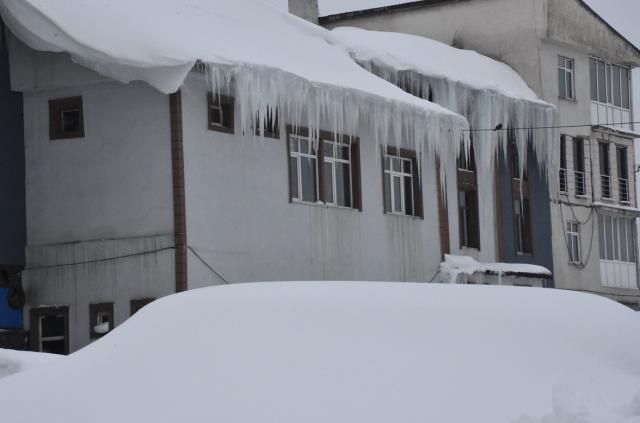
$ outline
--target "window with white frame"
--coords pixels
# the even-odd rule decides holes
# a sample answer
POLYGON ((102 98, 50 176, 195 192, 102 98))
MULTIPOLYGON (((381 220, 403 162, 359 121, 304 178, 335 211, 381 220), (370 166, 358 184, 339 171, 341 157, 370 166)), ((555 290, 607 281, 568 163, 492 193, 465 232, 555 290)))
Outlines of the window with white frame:
POLYGON ((598 224, 600 251, 600 260, 601 280, 602 286, 632 289, 638 289, 636 259, 636 254, 635 219, 622 216, 603 214, 598 214, 598 224))
POLYGON ((416 156, 414 152, 403 150, 387 149, 383 159, 383 189, 385 213, 396 214, 411 216, 422 216, 420 184, 418 178, 418 173, 416 156))
POLYGON ((359 158, 358 142, 357 138, 345 136, 335 136, 321 131, 319 140, 315 142, 308 136, 309 130, 301 128, 294 133, 289 127, 288 140, 290 200, 296 202, 316 203, 320 202, 330 206, 361 209, 361 202, 359 158))
POLYGON ((67 306, 60 306, 58 307, 40 307, 31 309, 31 346, 34 351, 56 354, 69 354, 69 311, 67 306))
POLYGON ((601 59, 590 57, 590 86, 592 106, 592 124, 619 126, 625 129, 631 129, 629 122, 631 121, 630 72, 628 67, 609 63, 601 59))
POLYGON ((567 222, 566 232, 567 236, 567 240, 569 257, 569 263, 574 264, 580 264, 582 259, 581 254, 580 224, 576 222, 567 222))
POLYGON ((575 64, 575 60, 560 56, 558 58, 558 67, 559 89, 559 97, 564 99, 575 100, 575 95, 574 91, 575 83, 574 74, 575 64))

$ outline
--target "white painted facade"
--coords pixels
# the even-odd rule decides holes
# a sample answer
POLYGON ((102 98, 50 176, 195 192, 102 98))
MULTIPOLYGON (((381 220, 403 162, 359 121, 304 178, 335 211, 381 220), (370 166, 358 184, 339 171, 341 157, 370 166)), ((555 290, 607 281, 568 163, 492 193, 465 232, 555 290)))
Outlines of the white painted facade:
MULTIPOLYGON (((577 0, 471 0, 462 2, 441 2, 420 7, 394 8, 384 12, 357 14, 322 21, 326 27, 355 26, 372 30, 395 31, 428 37, 455 46, 477 51, 511 65, 541 98, 557 106, 561 125, 617 124, 632 121, 633 110, 591 101, 590 86, 590 58, 594 57, 632 68, 640 65, 640 53, 577 0), (559 97, 558 66, 559 56, 574 60, 575 98, 566 100, 559 97)), ((633 261, 616 263, 600 259, 599 215, 625 217, 635 222, 637 203, 635 196, 634 155, 633 136, 620 131, 612 131, 602 128, 584 126, 560 130, 567 138, 568 194, 552 194, 551 203, 555 287, 596 292, 625 303, 637 305, 640 301, 640 293, 637 282, 637 251, 633 251, 633 261), (611 142, 611 175, 616 177, 615 146, 627 147, 629 197, 624 202, 620 200, 620 184, 612 183, 612 198, 603 200, 598 155, 598 141, 611 142), (585 194, 576 198, 575 183, 576 174, 572 157, 572 139, 582 136, 585 140, 585 194), (582 259, 579 263, 571 263, 566 236, 568 222, 579 222, 582 259)), ((617 125, 618 129, 628 130, 630 125, 617 125)))

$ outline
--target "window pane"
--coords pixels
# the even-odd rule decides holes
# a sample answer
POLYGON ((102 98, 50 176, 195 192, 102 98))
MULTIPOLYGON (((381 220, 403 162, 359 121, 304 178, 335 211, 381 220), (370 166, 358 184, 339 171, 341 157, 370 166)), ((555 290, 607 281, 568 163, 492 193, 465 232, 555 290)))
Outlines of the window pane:
POLYGON ((324 201, 330 204, 334 204, 333 191, 333 166, 331 162, 325 162, 324 165, 324 176, 323 174, 324 180, 324 201))
POLYGON ((617 66, 612 66, 613 90, 613 104, 616 106, 621 106, 621 91, 620 72, 620 68, 617 66))
POLYGON ((62 125, 62 130, 65 132, 76 132, 80 130, 80 111, 76 109, 70 110, 65 110, 61 112, 62 125))
POLYGON ((635 220, 627 220, 627 224, 626 226, 627 230, 628 250, 628 256, 629 262, 636 262, 635 249, 635 220))
POLYGON ((316 159, 310 159, 305 157, 301 157, 301 172, 302 194, 302 200, 309 202, 316 202, 317 199, 316 194, 316 159))
POLYGON ((337 156, 339 159, 348 160, 350 159, 350 153, 349 155, 350 149, 350 147, 348 146, 338 146, 338 156, 337 156))
POLYGON ((289 143, 290 147, 290 152, 298 152, 298 140, 295 138, 291 138, 289 143))
POLYGON ((628 262, 627 244, 626 235, 627 237, 626 219, 618 219, 619 224, 618 225, 620 245, 620 260, 624 262, 628 262))
POLYGON ((568 97, 567 96, 566 78, 564 69, 558 69, 559 92, 559 97, 564 98, 568 97))
POLYGON ((410 215, 414 215, 413 204, 413 192, 412 177, 404 177, 404 184, 405 214, 410 215))
POLYGON ((384 158, 384 170, 391 170, 391 160, 388 156, 384 158))
POLYGON ((298 184, 298 160, 294 157, 290 157, 289 161, 290 167, 290 190, 292 198, 299 199, 298 184))
POLYGON ((396 212, 400 212, 402 211, 401 192, 402 192, 401 185, 401 178, 397 176, 393 176, 393 189, 394 193, 393 204, 394 208, 393 211, 396 212))
POLYGON ((392 167, 393 171, 397 171, 397 172, 401 171, 401 160, 398 158, 395 157, 391 159, 392 161, 392 167))
POLYGON ((42 352, 44 353, 57 354, 61 355, 65 354, 65 340, 56 340, 54 341, 46 341, 42 342, 42 352))
POLYGON ((408 174, 412 174, 412 162, 409 160, 403 160, 403 172, 408 174))
POLYGON ((309 148, 310 144, 309 140, 305 139, 300 139, 299 142, 300 148, 300 152, 304 154, 309 154, 309 148))
POLYGON ((391 183, 390 179, 391 179, 390 175, 386 172, 384 175, 384 198, 385 210, 386 212, 390 212, 392 211, 391 204, 392 199, 391 196, 391 183))
POLYGON ((334 144, 330 142, 325 141, 321 144, 323 144, 323 150, 324 156, 330 158, 334 157, 334 144))
POLYGON ((622 107, 628 109, 630 108, 630 104, 629 79, 629 72, 627 68, 621 68, 621 87, 622 103, 622 107))
POLYGON ((600 254, 600 259, 605 260, 607 259, 605 241, 606 243, 605 234, 604 222, 604 218, 601 214, 598 217, 598 230, 599 234, 600 254))
POLYGON ((350 165, 343 163, 336 163, 336 193, 337 197, 336 200, 336 204, 340 206, 351 207, 351 182, 350 165))
POLYGON ((58 316, 43 316, 40 321, 41 323, 41 334, 42 338, 55 337, 60 336, 64 336, 65 328, 64 316, 60 315, 58 316))
POLYGON ((611 65, 607 64, 606 67, 606 102, 608 103, 612 103, 612 92, 611 79, 612 81, 611 72, 611 65))
POLYGON ((574 98, 573 91, 573 74, 567 71, 566 76, 567 93, 567 97, 568 99, 572 99, 574 98))
POLYGON ((605 90, 606 85, 605 68, 605 63, 601 61, 597 61, 598 77, 598 83, 599 95, 598 97, 600 102, 606 102, 606 88, 605 90))
POLYGON ((597 85, 597 71, 596 60, 592 58, 590 60, 590 82, 591 100, 596 101, 598 100, 597 85))

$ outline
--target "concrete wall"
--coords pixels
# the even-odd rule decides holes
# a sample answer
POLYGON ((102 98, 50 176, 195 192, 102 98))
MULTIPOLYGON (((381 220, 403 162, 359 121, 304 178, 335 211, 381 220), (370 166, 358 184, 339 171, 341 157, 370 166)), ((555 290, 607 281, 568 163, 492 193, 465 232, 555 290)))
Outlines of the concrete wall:
MULTIPOLYGON (((428 281, 435 273, 440 262, 435 173, 433 163, 423 158, 424 170, 422 175, 425 219, 384 215, 383 208, 380 154, 366 130, 357 134, 361 140, 361 170, 363 211, 289 203, 288 194, 287 152, 285 138, 260 140, 250 136, 245 138, 207 130, 206 103, 206 86, 201 77, 191 75, 183 91, 187 225, 188 244, 212 267, 229 282, 284 280, 367 280, 428 281)), ((189 288, 221 283, 220 279, 190 251, 189 262, 189 288)))
POLYGON ((0 20, 0 266, 17 267, 24 267, 25 225, 24 145, 23 132, 22 97, 20 93, 11 91, 7 43, 2 22, 0 20))
POLYGON ((116 325, 130 316, 129 300, 148 297, 158 298, 175 292, 170 127, 168 97, 142 83, 122 84, 109 81, 71 62, 66 54, 45 54, 32 51, 13 39, 11 70, 14 89, 24 90, 27 230, 26 263, 23 280, 27 298, 26 317, 31 307, 45 305, 70 305, 70 345, 72 351, 89 343, 89 303, 114 302, 116 325), (48 100, 82 95, 86 137, 78 139, 49 140, 48 100))

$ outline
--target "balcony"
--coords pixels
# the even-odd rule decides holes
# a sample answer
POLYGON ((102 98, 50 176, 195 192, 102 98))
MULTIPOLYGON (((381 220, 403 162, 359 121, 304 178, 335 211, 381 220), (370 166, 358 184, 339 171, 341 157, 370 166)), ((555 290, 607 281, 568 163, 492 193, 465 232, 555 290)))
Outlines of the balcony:
POLYGON ((601 194, 603 199, 612 199, 611 179, 611 175, 601 175, 601 194))
POLYGON ((576 171, 574 172, 575 176, 575 195, 578 197, 585 197, 586 195, 586 180, 585 173, 581 171, 576 171))
POLYGON ((564 193, 568 193, 568 180, 567 169, 560 168, 559 173, 559 192, 564 193))
POLYGON ((629 183, 628 179, 624 178, 618 178, 619 190, 619 198, 620 202, 624 203, 628 203, 630 202, 629 193, 629 183))

